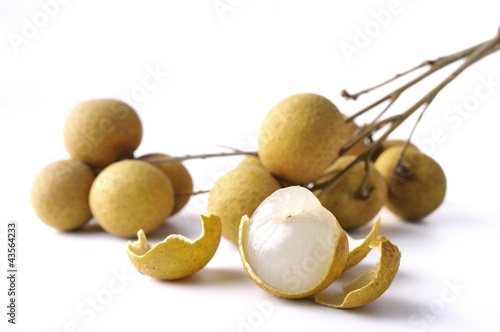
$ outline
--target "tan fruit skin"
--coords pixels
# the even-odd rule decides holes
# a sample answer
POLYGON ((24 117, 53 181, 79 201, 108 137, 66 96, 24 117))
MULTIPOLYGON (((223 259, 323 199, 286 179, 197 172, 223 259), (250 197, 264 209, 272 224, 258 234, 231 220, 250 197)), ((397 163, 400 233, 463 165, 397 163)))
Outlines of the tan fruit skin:
POLYGON ((145 245, 149 248, 144 252, 144 248, 134 248, 138 241, 133 244, 129 243, 127 250, 128 256, 132 263, 140 273, 156 278, 166 280, 172 280, 184 278, 193 274, 199 271, 208 264, 215 254, 218 248, 221 237, 221 228, 220 219, 214 215, 207 216, 201 215, 202 223, 202 235, 197 239, 192 241, 180 235, 173 234, 168 236, 164 241, 151 248, 151 246, 145 237, 145 245))
MULTIPOLYGON (((372 154, 371 159, 374 163, 378 157, 386 150, 394 146, 401 146, 405 144, 407 140, 395 139, 390 139, 383 141, 378 149, 372 154)), ((410 146, 416 149, 418 149, 416 146, 411 143, 410 142, 410 146)))
POLYGON ((255 166, 264 168, 264 166, 260 160, 257 156, 249 155, 242 160, 238 166, 238 167, 249 166, 255 166))
POLYGON ((269 171, 276 176, 292 184, 306 184, 318 177, 332 162, 337 156, 343 140, 344 132, 344 122, 341 114, 335 105, 325 98, 316 94, 306 93, 291 96, 282 100, 268 112, 261 126, 258 140, 260 160, 269 171))
POLYGON ((32 206, 38 217, 46 224, 59 230, 68 231, 83 227, 92 217, 88 201, 88 197, 91 185, 95 177, 93 172, 89 166, 78 160, 69 159, 57 161, 46 166, 37 174, 32 185, 30 195, 32 206))
POLYGON ((411 220, 418 220, 428 215, 440 206, 444 199, 446 191, 446 178, 442 169, 438 163, 430 157, 422 153, 415 148, 409 147, 404 156, 402 161, 407 173, 402 175, 393 172, 403 148, 401 145, 389 148, 380 155, 375 163, 377 170, 385 177, 388 184, 388 197, 386 206, 390 211, 404 219, 411 220))
MULTIPOLYGON (((190 193, 192 193, 193 187, 193 182, 190 173, 182 163, 178 161, 171 162, 162 162, 151 164, 153 165, 161 170, 170 180, 173 186, 175 197, 175 201, 172 215, 178 212, 186 205, 190 198, 190 193)), ((150 162, 149 161, 159 157, 170 157, 169 155, 160 153, 155 153, 153 154, 147 154, 136 159, 150 162)))
POLYGON ((134 237, 141 228, 147 234, 159 227, 172 212, 174 204, 174 193, 172 184, 162 171, 146 162, 137 160, 124 160, 112 164, 99 173, 90 190, 89 199, 91 211, 101 227, 108 232, 115 235, 128 238, 134 237))
POLYGON ((131 107, 124 103, 117 100, 109 99, 96 99, 86 101, 77 105, 69 114, 64 125, 63 138, 65 146, 71 157, 81 160, 93 167, 97 169, 103 168, 118 160, 131 155, 135 149, 139 146, 142 138, 142 126, 139 118, 137 114, 131 107))
POLYGON ((222 235, 228 240, 236 244, 238 243, 239 224, 243 215, 251 216, 260 203, 266 198, 281 187, 275 178, 270 175, 268 171, 261 167, 255 166, 242 166, 226 173, 218 179, 210 191, 207 207, 208 212, 220 216, 222 227, 222 235))
POLYGON ((368 255, 372 248, 370 244, 378 235, 380 227, 380 215, 375 221, 369 234, 363 239, 354 239, 348 235, 349 247, 349 254, 348 259, 344 267, 344 271, 352 268, 360 262, 368 255))
MULTIPOLYGON (((350 169, 337 181, 331 185, 315 193, 323 206, 333 213, 342 227, 347 230, 351 230, 359 227, 367 223, 377 215, 386 201, 387 197, 387 185, 384 177, 376 170, 370 161, 369 177, 366 183, 366 188, 369 193, 368 198, 364 199, 357 197, 358 191, 365 176, 365 166, 364 162, 359 162, 350 169)), ((325 173, 333 172, 317 183, 322 183, 331 179, 355 160, 356 156, 342 156, 335 161, 330 167, 325 170, 325 173)))
POLYGON ((370 247, 380 246, 380 259, 378 263, 363 273, 353 281, 343 285, 343 293, 323 293, 317 294, 314 298, 317 303, 336 308, 354 308, 362 306, 377 299, 388 289, 395 277, 399 268, 401 257, 401 252, 398 247, 393 244, 386 238, 382 236, 379 236, 370 243, 370 247))

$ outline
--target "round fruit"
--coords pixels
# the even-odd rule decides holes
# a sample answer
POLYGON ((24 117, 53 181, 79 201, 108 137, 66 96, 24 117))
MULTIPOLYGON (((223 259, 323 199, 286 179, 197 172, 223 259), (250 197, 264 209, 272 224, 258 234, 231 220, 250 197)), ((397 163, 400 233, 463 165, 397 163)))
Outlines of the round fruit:
POLYGON ((92 185, 89 196, 90 208, 99 225, 106 231, 112 234, 124 237, 134 237, 141 228, 147 234, 159 227, 172 212, 174 204, 174 193, 172 184, 166 175, 156 167, 144 161, 134 160, 124 160, 112 164, 99 173, 92 185))
POLYGON ((258 157, 253 155, 248 155, 242 160, 238 166, 239 167, 251 166, 255 166, 264 168, 263 164, 262 163, 258 157))
POLYGON ((67 231, 77 229, 84 226, 92 217, 88 201, 89 190, 95 177, 93 171, 89 166, 78 160, 69 159, 57 161, 46 166, 38 173, 32 184, 30 196, 33 209, 39 218, 48 225, 57 229, 67 231))
MULTIPOLYGON (((355 229, 367 223, 378 214, 385 202, 387 197, 387 185, 384 177, 376 170, 371 162, 369 162, 369 173, 364 186, 364 191, 359 191, 366 176, 365 166, 365 162, 358 162, 348 170, 336 181, 322 189, 314 192, 323 206, 333 213, 342 227, 347 230, 355 229)), ((318 184, 326 182, 332 179, 355 160, 356 156, 342 156, 335 161, 325 172, 325 176, 319 179, 318 184)))
POLYGON ((386 207, 395 214, 407 220, 418 220, 428 215, 436 209, 443 202, 446 191, 446 178, 442 169, 436 161, 415 148, 410 146, 405 152, 400 165, 398 163, 404 146, 400 145, 389 148, 380 155, 375 163, 375 167, 386 179, 388 186, 388 198, 386 203, 386 207))
MULTIPOLYGON (((174 207, 172 213, 172 215, 181 210, 187 203, 193 190, 193 183, 191 175, 184 165, 179 161, 167 161, 163 162, 156 162, 151 164, 158 168, 170 179, 173 186, 175 197, 174 207)), ((171 156, 161 153, 157 153, 153 154, 147 154, 136 159, 151 162, 158 158, 167 158, 171 156)))
POLYGON ((251 216, 255 210, 263 200, 277 190, 281 188, 277 181, 266 169, 256 166, 239 167, 224 174, 218 179, 210 191, 207 208, 208 212, 220 216, 222 227, 222 235, 230 241, 236 244, 238 243, 238 230, 241 219, 244 215, 251 216))
POLYGON ((259 157, 264 166, 274 175, 292 184, 306 184, 318 177, 333 161, 337 156, 342 143, 344 132, 344 122, 341 114, 335 105, 327 99, 315 94, 307 93, 294 95, 284 99, 271 109, 265 118, 261 126, 258 139, 259 157))
MULTIPOLYGON (((406 140, 396 139, 390 139, 383 141, 378 149, 372 154, 371 159, 374 163, 380 155, 386 150, 394 146, 403 146, 406 142, 406 140)), ((408 145, 414 148, 418 149, 416 146, 411 143, 408 145)))
POLYGON ((114 162, 131 156, 140 143, 142 136, 142 126, 139 118, 135 111, 129 106, 121 101, 110 99, 97 99, 83 102, 77 105, 70 113, 65 121, 63 137, 65 146, 71 157, 81 160, 97 169, 103 168, 114 162))
POLYGON ((349 250, 347 236, 331 212, 324 208, 310 190, 299 186, 293 186, 278 190, 261 203, 250 219, 246 217, 242 218, 239 237, 239 248, 242 261, 247 272, 254 282, 263 289, 277 296, 288 298, 303 298, 317 293, 329 286, 342 272, 346 263, 349 250))

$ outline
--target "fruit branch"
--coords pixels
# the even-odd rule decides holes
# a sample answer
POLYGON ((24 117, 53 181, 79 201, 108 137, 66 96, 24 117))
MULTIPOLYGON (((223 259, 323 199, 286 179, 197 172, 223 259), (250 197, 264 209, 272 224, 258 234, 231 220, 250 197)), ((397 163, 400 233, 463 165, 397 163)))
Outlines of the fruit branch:
MULTIPOLYGON (((347 98, 345 99, 349 99, 356 100, 360 95, 364 94, 388 84, 393 81, 410 73, 424 67, 428 65, 432 66, 434 65, 436 61, 434 60, 426 60, 417 66, 406 71, 402 73, 397 74, 393 77, 381 83, 369 88, 363 90, 357 93, 353 94, 348 93, 345 89, 341 90, 341 96, 347 98)), ((352 117, 351 117, 346 120, 350 121, 354 118, 352 117)))
POLYGON ((345 89, 341 91, 341 96, 350 99, 356 100, 361 95, 370 92, 412 72, 429 65, 428 70, 406 84, 369 105, 353 115, 347 118, 345 122, 349 122, 387 100, 391 100, 393 101, 399 97, 399 94, 442 68, 461 59, 465 58, 477 51, 487 48, 487 49, 484 53, 482 52, 479 58, 474 61, 474 62, 498 50, 500 46, 497 39, 498 35, 491 40, 447 56, 441 57, 434 60, 427 60, 413 68, 402 73, 397 74, 392 78, 374 86, 354 94, 348 93, 345 89))
POLYGON ((421 120, 423 116, 423 115, 428 108, 432 99, 425 103, 425 104, 411 131, 403 146, 400 156, 396 164, 396 168, 395 171, 397 171, 400 167, 402 162, 403 156, 410 145, 410 142, 413 135, 415 131, 417 126, 421 120))
POLYGON ((244 151, 236 149, 233 149, 233 152, 228 152, 208 154, 188 155, 177 157, 161 157, 149 158, 148 162, 153 164, 157 163, 166 162, 177 162, 194 159, 202 159, 214 157, 236 156, 239 155, 250 155, 257 156, 257 152, 253 151, 244 151))
POLYGON ((344 154, 361 140, 372 135, 372 134, 380 129, 389 123, 395 120, 399 116, 394 116, 377 122, 378 119, 389 109, 399 96, 398 93, 396 97, 391 98, 390 102, 382 111, 372 122, 372 123, 363 127, 351 137, 348 141, 344 143, 340 150, 339 155, 340 156, 344 154))
MULTIPOLYGON (((431 61, 425 61, 420 65, 405 72, 397 75, 393 78, 371 88, 363 90, 357 94, 351 95, 344 90, 340 93, 347 98, 355 99, 360 95, 371 91, 386 84, 391 81, 426 65, 431 65, 428 70, 413 80, 400 87, 366 107, 349 118, 345 121, 351 121, 356 117, 362 114, 385 101, 390 100, 389 105, 383 110, 382 115, 386 111, 403 92, 426 77, 449 64, 461 59, 465 59, 463 63, 449 75, 439 84, 404 112, 398 115, 390 117, 384 120, 377 121, 380 116, 371 123, 365 127, 343 147, 340 153, 344 152, 355 144, 360 140, 371 135, 376 131, 390 124, 390 126, 381 136, 381 137, 368 146, 355 160, 330 180, 319 184, 312 184, 310 190, 316 190, 325 188, 335 182, 358 162, 368 160, 373 153, 380 147, 382 143, 394 130, 417 110, 424 107, 412 131, 411 136, 423 114, 439 92, 467 68, 484 57, 497 51, 500 49, 500 28, 494 38, 478 45, 457 53, 431 61)), ((409 144, 409 139, 407 143, 407 147, 409 144)))
POLYGON ((185 192, 179 193, 175 193, 175 196, 181 197, 186 196, 193 196, 201 194, 205 194, 210 192, 210 190, 197 190, 199 191, 185 192))
POLYGON ((404 91, 408 89, 430 75, 444 67, 459 60, 469 57, 475 52, 479 52, 479 57, 472 62, 475 62, 492 53, 500 49, 500 44, 497 36, 491 40, 450 55, 438 58, 434 60, 428 60, 424 61, 419 65, 402 73, 397 74, 392 78, 370 88, 366 89, 354 94, 350 94, 345 90, 341 90, 341 95, 346 98, 355 100, 361 95, 370 92, 412 72, 425 66, 429 66, 428 70, 409 82, 389 93, 346 119, 346 123, 352 121, 357 117, 365 113, 386 101, 390 102, 377 117, 373 121, 370 125, 364 127, 358 134, 353 136, 348 142, 346 142, 341 150, 340 156, 361 140, 369 136, 375 131, 381 128, 381 124, 376 121, 388 110, 404 91))

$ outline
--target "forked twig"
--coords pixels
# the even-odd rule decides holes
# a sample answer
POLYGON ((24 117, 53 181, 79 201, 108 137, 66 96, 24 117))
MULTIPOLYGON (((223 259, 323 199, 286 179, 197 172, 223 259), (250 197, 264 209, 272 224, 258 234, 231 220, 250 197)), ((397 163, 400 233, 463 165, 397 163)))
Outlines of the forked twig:
MULTIPOLYGON (((392 132, 418 109, 424 107, 410 135, 412 135, 423 114, 439 92, 467 68, 488 55, 500 50, 500 29, 496 36, 490 40, 475 46, 448 56, 439 58, 433 61, 425 61, 420 65, 405 72, 397 75, 393 78, 371 88, 363 90, 356 94, 348 94, 344 89, 342 93, 347 98, 355 99, 360 95, 369 92, 390 82, 419 68, 429 65, 429 69, 424 73, 390 93, 379 99, 347 119, 346 122, 351 121, 358 116, 377 106, 385 101, 389 100, 390 104, 383 110, 382 115, 386 111, 402 93, 426 77, 444 67, 460 59, 464 59, 463 63, 429 92, 404 112, 395 116, 390 117, 384 120, 378 120, 380 116, 349 140, 347 144, 342 148, 341 153, 346 151, 360 140, 366 137, 370 137, 376 131, 390 124, 390 127, 375 141, 365 149, 362 153, 358 155, 354 161, 328 181, 316 184, 314 180, 309 189, 314 190, 322 189, 333 184, 337 180, 357 163, 364 160, 368 160, 372 154, 376 151, 392 132)), ((409 146, 409 138, 406 145, 409 146)), ((324 174, 321 176, 326 176, 329 174, 324 174)))

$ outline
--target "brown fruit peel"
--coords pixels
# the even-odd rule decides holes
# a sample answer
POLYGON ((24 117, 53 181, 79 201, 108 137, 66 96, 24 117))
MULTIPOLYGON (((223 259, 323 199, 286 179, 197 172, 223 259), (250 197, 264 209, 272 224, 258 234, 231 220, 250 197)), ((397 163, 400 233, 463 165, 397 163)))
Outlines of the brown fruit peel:
POLYGON ((153 247, 147 240, 145 233, 141 229, 138 233, 138 240, 133 243, 129 242, 127 248, 127 253, 130 260, 137 270, 141 273, 158 279, 171 280, 183 278, 191 275, 199 271, 210 261, 217 251, 221 237, 221 223, 220 218, 216 215, 212 214, 208 216, 200 215, 202 223, 202 232, 199 238, 193 241, 181 235, 170 235, 162 242, 153 247))
POLYGON ((353 308, 361 306, 371 302, 381 296, 388 288, 394 279, 399 267, 401 257, 401 253, 397 247, 389 241, 386 237, 379 236, 370 243, 371 248, 378 246, 380 250, 380 258, 379 262, 359 276, 358 278, 351 282, 343 285, 343 293, 327 293, 323 292, 315 295, 314 298, 317 303, 327 306, 337 308, 353 308))
POLYGON ((372 248, 370 244, 377 236, 379 231, 380 225, 380 217, 378 217, 375 222, 371 230, 367 236, 363 239, 355 239, 348 235, 349 249, 349 254, 347 262, 344 268, 344 271, 348 270, 356 265, 366 257, 372 248))

